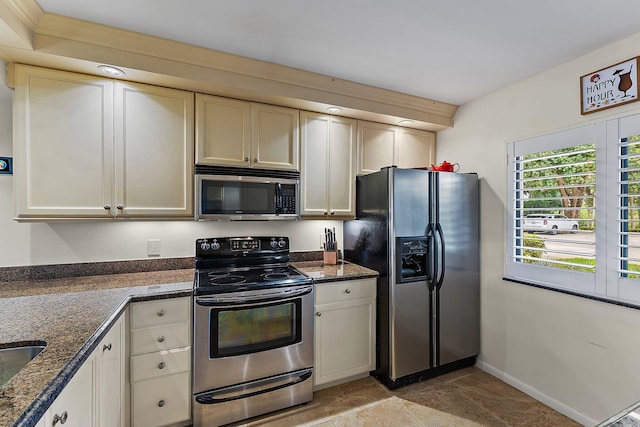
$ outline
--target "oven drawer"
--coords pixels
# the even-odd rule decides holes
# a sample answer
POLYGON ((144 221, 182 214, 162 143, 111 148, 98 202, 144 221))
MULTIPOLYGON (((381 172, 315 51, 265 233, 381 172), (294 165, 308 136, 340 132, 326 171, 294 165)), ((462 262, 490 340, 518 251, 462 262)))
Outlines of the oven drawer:
POLYGON ((131 330, 131 355, 135 355, 181 347, 185 347, 190 345, 190 324, 186 322, 174 324, 166 325, 131 330))
POLYGON ((171 298, 158 300, 132 303, 131 308, 131 328, 134 329, 159 325, 186 322, 190 321, 190 298, 185 297, 183 298, 171 298))
POLYGON ((315 305, 339 302, 361 299, 372 298, 376 297, 376 278, 371 278, 367 279, 361 279, 315 284, 315 305))
POLYGON ((184 372, 188 372, 190 368, 190 347, 185 347, 139 355, 131 357, 131 381, 134 382, 147 379, 184 372))
POLYGON ((190 403, 191 398, 189 373, 187 372, 148 380, 132 383, 132 413, 133 427, 151 427, 162 426, 190 419, 190 403))

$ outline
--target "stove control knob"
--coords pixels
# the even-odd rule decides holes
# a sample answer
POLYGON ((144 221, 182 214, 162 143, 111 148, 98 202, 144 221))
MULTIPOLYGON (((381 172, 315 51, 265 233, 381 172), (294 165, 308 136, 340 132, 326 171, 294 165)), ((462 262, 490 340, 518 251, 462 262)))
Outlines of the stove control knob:
POLYGON ((281 240, 278 242, 278 246, 281 248, 284 248, 286 246, 286 242, 285 240, 281 240))
POLYGON ((211 249, 215 251, 215 250, 219 250, 220 248, 220 243, 216 241, 214 241, 211 245, 211 249))
POLYGON ((275 249, 276 248, 278 247, 278 242, 276 240, 272 240, 270 243, 270 246, 275 249))
POLYGON ((206 251, 210 249, 211 245, 209 243, 205 242, 201 244, 201 249, 204 251, 206 251))

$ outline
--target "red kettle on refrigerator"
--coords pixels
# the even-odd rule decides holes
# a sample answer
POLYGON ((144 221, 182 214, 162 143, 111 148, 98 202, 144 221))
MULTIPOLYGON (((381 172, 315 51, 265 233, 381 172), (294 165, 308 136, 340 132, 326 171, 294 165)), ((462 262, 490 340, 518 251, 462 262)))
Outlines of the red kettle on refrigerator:
POLYGON ((453 172, 457 172, 461 166, 457 163, 450 163, 445 160, 440 165, 436 166, 432 164, 431 165, 431 169, 434 171, 453 172))

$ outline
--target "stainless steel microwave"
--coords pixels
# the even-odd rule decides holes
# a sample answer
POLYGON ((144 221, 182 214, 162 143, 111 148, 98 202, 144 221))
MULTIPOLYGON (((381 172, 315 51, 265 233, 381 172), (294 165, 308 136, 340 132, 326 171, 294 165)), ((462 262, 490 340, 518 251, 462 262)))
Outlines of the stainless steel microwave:
POLYGON ((291 171, 278 171, 196 165, 195 172, 195 187, 196 191, 195 204, 195 220, 274 220, 299 219, 300 214, 299 199, 299 172, 291 171))

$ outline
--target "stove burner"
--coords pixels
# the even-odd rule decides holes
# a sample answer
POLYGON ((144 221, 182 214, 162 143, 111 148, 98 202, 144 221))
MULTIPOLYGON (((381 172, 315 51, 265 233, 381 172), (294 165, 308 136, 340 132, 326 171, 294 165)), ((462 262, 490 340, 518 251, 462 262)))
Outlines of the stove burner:
POLYGON ((246 278, 240 276, 227 274, 221 275, 214 275, 209 272, 210 282, 212 284, 238 284, 246 282, 246 278))
POLYGON ((267 281, 276 280, 288 279, 290 275, 289 274, 288 272, 271 272, 269 273, 264 273, 261 275, 263 279, 263 280, 267 281))

